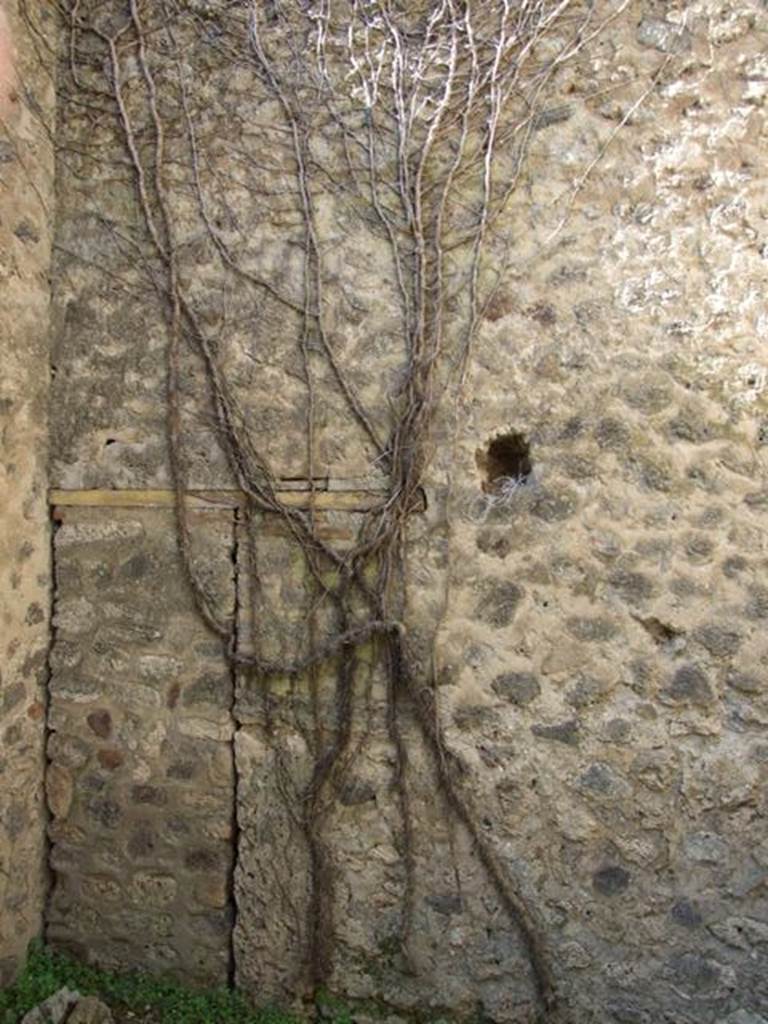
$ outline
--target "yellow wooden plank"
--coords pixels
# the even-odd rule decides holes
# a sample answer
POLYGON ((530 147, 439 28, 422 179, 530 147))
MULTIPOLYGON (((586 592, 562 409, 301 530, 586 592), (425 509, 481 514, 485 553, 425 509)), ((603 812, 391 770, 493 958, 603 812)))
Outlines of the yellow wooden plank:
MULTIPOLYGON (((53 489, 49 493, 49 502, 51 506, 66 507, 120 508, 173 507, 176 495, 170 490, 151 489, 147 490, 114 489, 67 490, 53 489)), ((363 491, 335 492, 318 491, 314 493, 313 507, 319 510, 362 511, 372 508, 382 500, 382 495, 363 491)), ((187 507, 191 509, 235 508, 244 503, 245 497, 242 492, 229 490, 191 491, 186 494, 187 507)), ((278 496, 285 506, 293 508, 307 508, 311 505, 309 492, 287 491, 278 491, 278 496)))

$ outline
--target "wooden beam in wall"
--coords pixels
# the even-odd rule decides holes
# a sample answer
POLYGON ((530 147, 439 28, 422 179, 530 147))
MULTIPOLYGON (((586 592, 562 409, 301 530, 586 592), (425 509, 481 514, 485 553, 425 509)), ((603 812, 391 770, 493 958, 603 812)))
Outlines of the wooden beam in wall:
MULTIPOLYGON (((151 489, 145 490, 115 489, 65 490, 53 488, 49 493, 49 505, 59 507, 121 508, 173 507, 176 495, 172 490, 151 489)), ((382 500, 383 494, 369 490, 344 490, 339 487, 339 482, 334 482, 337 486, 331 489, 315 490, 311 506, 318 510, 363 511, 373 508, 382 500)), ((245 503, 245 496, 242 492, 233 490, 195 490, 186 493, 187 508, 198 509, 235 508, 245 503)), ((294 508, 307 508, 311 505, 309 489, 299 490, 292 487, 284 490, 279 487, 277 494, 284 505, 294 508)))

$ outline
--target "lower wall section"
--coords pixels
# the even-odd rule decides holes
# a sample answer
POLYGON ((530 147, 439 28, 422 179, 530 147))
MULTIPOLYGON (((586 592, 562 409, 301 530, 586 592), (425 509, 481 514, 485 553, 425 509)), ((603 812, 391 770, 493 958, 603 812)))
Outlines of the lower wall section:
MULTIPOLYGON (((159 509, 121 510, 61 509, 55 543, 57 577, 51 681, 48 792, 52 865, 55 879, 48 920, 48 938, 56 945, 101 965, 172 973, 190 982, 221 983, 229 978, 232 918, 229 893, 233 858, 234 798, 230 673, 219 642, 207 632, 192 604, 178 554, 172 511, 159 509)), ((233 513, 191 512, 196 566, 222 612, 233 613, 233 513)))
MULTIPOLYGON (((414 825, 413 848, 415 893, 410 933, 404 942, 405 872, 405 839, 393 780, 395 767, 385 729, 382 706, 362 751, 328 788, 316 824, 317 840, 328 861, 315 883, 333 896, 318 920, 328 969, 328 988, 359 1005, 363 1015, 387 1011, 429 1018, 455 1015, 521 1024, 531 1019, 536 993, 521 936, 508 919, 462 831, 450 828, 450 817, 435 787, 431 768, 418 755, 418 738, 411 732, 404 737, 412 752, 408 783, 414 825)), ((289 699, 281 713, 276 713, 270 729, 253 723, 238 732, 237 753, 241 838, 236 879, 238 910, 235 944, 238 983, 256 998, 288 1003, 308 991, 308 966, 311 875, 306 837, 302 827, 303 793, 314 762, 304 734, 290 724, 289 699)), ((362 721, 351 749, 362 740, 362 721)))
MULTIPOLYGON (((48 795, 54 881, 47 932, 53 944, 108 966, 172 974, 190 983, 235 982, 257 1002, 298 1007, 313 991, 311 924, 316 921, 325 985, 355 1007, 356 1021, 380 1016, 529 1024, 539 1007, 524 936, 506 911, 468 835, 448 805, 411 706, 400 696, 397 719, 408 763, 402 776, 414 829, 406 835, 380 652, 365 644, 356 650, 352 700, 346 701, 333 658, 312 678, 234 679, 219 642, 204 627, 188 593, 171 509, 57 509, 55 635, 51 661, 48 795), (414 863, 410 929, 406 925, 408 851, 414 863), (328 766, 313 796, 313 769, 328 766), (341 711, 352 708, 348 736, 341 711)), ((564 615, 543 629, 535 608, 555 607, 556 596, 539 568, 462 583, 444 630, 453 655, 436 694, 447 743, 468 770, 456 774, 458 790, 471 805, 477 834, 535 916, 563 1000, 565 1024, 758 1024, 768 1002, 768 848, 766 843, 765 588, 748 582, 761 621, 740 614, 732 580, 711 587, 690 619, 659 604, 640 610, 613 602, 603 614, 564 615)), ((252 546, 233 510, 190 511, 194 561, 214 604, 237 617, 241 651, 257 643, 270 659, 300 660, 313 608, 317 642, 335 625, 292 545, 275 523, 260 523, 252 546), (246 601, 253 579, 246 556, 256 553, 262 583, 246 601)), ((413 602, 423 634, 440 604, 422 582, 413 602)), ((347 512, 320 521, 342 545, 351 531, 347 512)), ((547 524, 537 536, 543 547, 557 539, 547 524)), ((427 583, 431 565, 426 548, 418 564, 427 583)))

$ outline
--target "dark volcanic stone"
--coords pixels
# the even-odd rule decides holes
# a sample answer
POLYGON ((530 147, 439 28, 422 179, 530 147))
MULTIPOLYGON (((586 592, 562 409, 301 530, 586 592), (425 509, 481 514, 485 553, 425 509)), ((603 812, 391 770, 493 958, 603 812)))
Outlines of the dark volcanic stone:
POLYGON ((726 681, 729 686, 741 692, 750 694, 761 692, 764 685, 759 677, 747 673, 737 672, 729 672, 726 681))
POLYGON ((426 900, 427 904, 438 913, 447 916, 462 913, 464 908, 461 896, 457 894, 445 894, 441 895, 426 896, 426 900))
POLYGON ((671 490, 674 484, 675 477, 671 465, 664 459, 658 457, 644 455, 634 458, 631 463, 637 474, 642 485, 649 490, 661 492, 667 492, 671 490))
POLYGON ((673 905, 670 911, 670 916, 675 923, 687 928, 697 928, 702 922, 703 918, 695 903, 686 898, 682 898, 677 901, 673 905))
POLYGON ((714 550, 714 545, 711 539, 703 534, 693 534, 688 539, 686 543, 685 550, 687 555, 691 560, 698 561, 703 561, 707 560, 711 557, 714 550))
POLYGON ((477 547, 482 553, 495 556, 502 559, 506 557, 512 549, 512 542, 510 538, 504 534, 498 533, 495 529, 492 528, 482 531, 477 535, 476 542, 477 547))
POLYGON ((197 769, 197 764, 192 761, 174 761, 168 768, 166 774, 168 778, 181 781, 187 781, 191 779, 195 776, 197 769))
POLYGON ((121 566, 120 571, 121 576, 132 580, 136 580, 148 575, 154 570, 154 565, 152 559, 144 552, 139 552, 133 556, 121 566))
POLYGON ((106 798, 96 797, 89 802, 87 809, 89 816, 106 828, 113 829, 117 828, 122 815, 120 806, 113 800, 106 798))
POLYGON ((112 728, 112 720, 109 711, 101 709, 91 713, 87 717, 87 723, 94 734, 103 739, 109 738, 112 728))
POLYGON ((672 441, 680 440, 695 444, 704 443, 712 439, 714 432, 711 426, 705 418, 699 416, 692 410, 682 410, 667 423, 667 434, 672 441))
POLYGON ((112 748, 107 749, 98 750, 97 758, 100 765, 107 770, 113 771, 120 767, 125 762, 125 756, 122 751, 112 748))
POLYGON ((541 688, 537 679, 533 674, 525 672, 509 672, 497 676, 492 683, 492 688, 497 695, 517 706, 527 706, 541 694, 541 688))
POLYGON ((23 683, 17 683, 6 690, 2 697, 2 711, 8 712, 22 703, 26 696, 26 689, 23 683))
POLYGON ((29 220, 23 219, 14 229, 14 235, 20 240, 25 243, 29 242, 36 243, 40 242, 40 237, 39 233, 33 224, 29 220))
POLYGON ((699 705, 711 703, 714 698, 714 694, 706 674, 700 667, 691 663, 682 666, 676 671, 667 687, 661 691, 660 695, 675 703, 687 703, 699 705))
POLYGON ((606 739, 610 742, 618 744, 624 744, 630 739, 632 732, 632 727, 630 722, 624 719, 616 718, 608 721, 605 726, 604 733, 606 739))
POLYGON ((760 620, 768 618, 768 588, 760 585, 754 585, 750 590, 750 596, 745 611, 748 618, 760 620))
POLYGON ((219 866, 220 860, 219 856, 214 850, 201 849, 189 851, 185 858, 185 865, 189 870, 210 872, 214 870, 219 866))
POLYGON ((144 784, 133 786, 131 797, 134 803, 145 804, 156 806, 164 806, 167 802, 167 794, 162 790, 154 786, 144 784))
POLYGON ((637 572, 618 569, 609 576, 609 583, 627 602, 636 602, 646 600, 653 595, 653 584, 647 576, 637 572))
POLYGON ((606 697, 610 691, 609 684, 599 679, 587 677, 579 679, 573 687, 569 689, 565 697, 566 702, 575 709, 582 709, 598 703, 606 697))
POLYGON ((580 788, 602 795, 610 793, 616 788, 616 779, 613 772, 609 766, 601 762, 594 762, 579 778, 578 783, 580 788))
POLYGON ((524 595, 522 588, 512 581, 498 581, 490 580, 485 582, 482 591, 482 595, 476 607, 475 614, 481 620, 496 628, 504 628, 512 623, 516 610, 524 595))
POLYGON ((709 623, 697 628, 693 634, 694 639, 704 647, 713 657, 722 658, 728 658, 736 654, 741 644, 741 635, 735 630, 718 623, 709 623))
POLYGON ((540 738, 563 743, 569 745, 577 745, 579 738, 579 728, 578 723, 574 718, 563 722, 551 725, 547 725, 539 723, 535 724, 531 727, 532 734, 540 738))
POLYGON ((157 842, 157 838, 153 830, 149 827, 139 826, 131 835, 127 844, 127 848, 129 855, 133 858, 138 858, 145 857, 153 853, 157 842))
POLYGON ((718 964, 694 952, 689 952, 671 957, 669 965, 674 980, 686 990, 693 994, 710 992, 720 982, 721 972, 718 964))
POLYGON ((629 872, 618 866, 606 866, 593 874, 592 881, 594 889, 603 895, 611 896, 623 891, 628 888, 631 878, 629 872))
POLYGON ((597 424, 594 430, 595 439, 601 448, 611 450, 619 450, 627 447, 631 436, 629 428, 620 420, 613 418, 603 418, 597 424))
POLYGON ((622 397, 628 405, 647 414, 652 414, 660 411, 670 404, 673 392, 673 385, 671 379, 665 375, 657 372, 650 372, 641 375, 628 378, 624 383, 622 389, 622 397))
POLYGON ((343 784, 340 789, 338 795, 340 803, 345 806, 355 806, 376 800, 376 789, 370 782, 360 779, 350 779, 343 784))
POLYGON ((188 707, 203 704, 224 708, 228 708, 231 701, 229 690, 230 686, 229 679, 224 675, 207 674, 201 677, 183 690, 182 703, 188 707))
POLYGON ((734 578, 748 567, 748 563, 746 559, 741 556, 730 556, 724 560, 722 564, 723 572, 728 578, 734 578))

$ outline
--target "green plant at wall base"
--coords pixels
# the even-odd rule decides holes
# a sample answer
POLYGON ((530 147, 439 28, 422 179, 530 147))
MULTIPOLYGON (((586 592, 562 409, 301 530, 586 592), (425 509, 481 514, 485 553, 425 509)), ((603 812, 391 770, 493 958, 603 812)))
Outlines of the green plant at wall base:
MULTIPOLYGON (((283 1024, 297 1024, 295 1018, 273 1008, 254 1009, 239 992, 227 989, 193 990, 172 981, 144 974, 118 974, 78 963, 39 944, 34 944, 30 949, 26 966, 14 985, 0 992, 0 1024, 17 1024, 28 1011, 65 986, 84 995, 95 995, 113 1007, 133 1012, 140 1020, 150 1020, 165 1024, 283 1024)), ((342 1007, 332 1018, 340 1024, 349 1020, 349 1015, 342 1007)))

